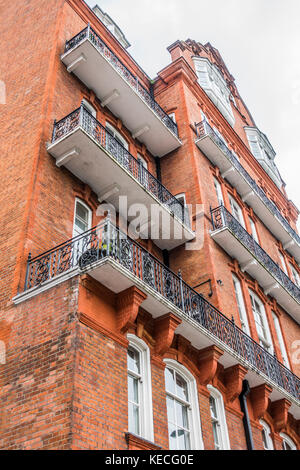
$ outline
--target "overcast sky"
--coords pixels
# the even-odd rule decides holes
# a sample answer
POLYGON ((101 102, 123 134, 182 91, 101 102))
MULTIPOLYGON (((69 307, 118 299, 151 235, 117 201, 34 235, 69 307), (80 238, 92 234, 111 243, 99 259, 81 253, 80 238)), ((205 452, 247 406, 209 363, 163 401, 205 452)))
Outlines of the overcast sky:
POLYGON ((131 45, 129 52, 150 77, 154 78, 159 71, 171 61, 166 47, 178 39, 183 40, 190 38, 203 43, 209 42, 219 50, 230 72, 235 78, 236 84, 258 127, 267 135, 277 154, 276 163, 286 184, 288 196, 300 208, 300 154, 299 150, 300 126, 300 0, 134 0, 86 0, 92 8, 96 3, 111 16, 122 30, 131 45))

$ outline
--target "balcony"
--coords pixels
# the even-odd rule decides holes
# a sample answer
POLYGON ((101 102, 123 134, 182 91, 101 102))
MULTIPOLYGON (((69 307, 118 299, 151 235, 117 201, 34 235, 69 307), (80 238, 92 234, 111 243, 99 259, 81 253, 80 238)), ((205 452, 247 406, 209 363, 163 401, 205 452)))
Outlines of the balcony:
POLYGON ((66 42, 65 51, 61 58, 62 62, 66 65, 68 71, 74 73, 88 88, 93 90, 101 102, 102 106, 107 106, 113 114, 120 118, 126 127, 132 132, 133 136, 143 142, 154 156, 162 156, 178 148, 181 144, 178 135, 177 125, 165 112, 138 80, 119 59, 90 26, 88 26, 70 40, 66 42))
MULTIPOLYGON (((141 233, 147 238, 150 231, 151 237, 161 249, 172 249, 194 238, 194 234, 190 227, 189 215, 186 208, 146 169, 87 111, 82 106, 55 124, 54 125, 51 143, 48 147, 48 151, 56 160, 57 166, 64 166, 79 179, 88 184, 101 200, 105 200, 111 203, 119 210, 119 195, 127 196, 127 207, 137 203, 143 204, 145 211, 140 216, 141 233), (159 233, 155 232, 152 227, 157 207, 162 211, 162 222, 159 226, 159 233)), ((128 217, 129 221, 133 218, 128 217)))
POLYGON ((274 235, 276 238, 282 242, 284 248, 294 256, 298 263, 300 263, 300 237, 292 228, 277 208, 268 198, 265 193, 257 184, 243 167, 238 160, 207 122, 205 120, 197 124, 197 135, 196 144, 201 151, 208 157, 211 162, 219 168, 222 176, 228 180, 233 187, 235 187, 242 198, 248 205, 252 207, 255 213, 274 235))
POLYGON ((241 362, 248 370, 246 377, 252 387, 268 382, 273 388, 271 399, 275 401, 285 396, 292 402, 291 412, 300 418, 300 380, 289 370, 244 332, 193 289, 146 250, 113 225, 109 219, 105 219, 96 227, 28 261, 25 285, 25 291, 14 299, 16 304, 76 274, 87 273, 116 294, 134 285, 148 295, 141 306, 156 318, 171 311, 183 321, 175 331, 187 338, 196 348, 201 349, 215 344, 223 349, 224 353, 219 362, 226 368, 241 362))
POLYGON ((240 265, 242 270, 248 272, 262 287, 267 295, 272 295, 283 308, 299 323, 300 321, 300 290, 269 256, 253 238, 230 213, 226 210, 224 206, 211 210, 213 231, 211 233, 211 237, 233 258, 237 259, 240 265))

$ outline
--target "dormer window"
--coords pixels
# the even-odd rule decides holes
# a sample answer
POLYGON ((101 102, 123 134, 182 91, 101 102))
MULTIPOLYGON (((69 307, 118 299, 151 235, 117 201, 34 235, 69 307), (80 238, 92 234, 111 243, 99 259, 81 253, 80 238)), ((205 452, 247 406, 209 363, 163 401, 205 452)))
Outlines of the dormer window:
POLYGON ((259 129, 252 127, 244 127, 247 136, 251 152, 278 187, 281 188, 282 182, 279 172, 274 161, 276 154, 267 137, 259 129))
POLYGON ((231 92, 227 85, 227 84, 217 66, 211 63, 207 58, 199 57, 193 57, 194 62, 199 84, 227 120, 232 127, 235 122, 230 100, 231 92))
POLYGON ((107 13, 106 13, 97 5, 95 5, 92 10, 100 20, 115 37, 120 43, 124 48, 128 48, 130 45, 124 34, 118 26, 107 13))

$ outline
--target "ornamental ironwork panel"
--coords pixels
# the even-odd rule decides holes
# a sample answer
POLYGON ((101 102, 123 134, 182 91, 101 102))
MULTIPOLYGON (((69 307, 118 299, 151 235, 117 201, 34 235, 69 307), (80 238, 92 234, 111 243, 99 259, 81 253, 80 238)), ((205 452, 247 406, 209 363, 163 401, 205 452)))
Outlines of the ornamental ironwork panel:
POLYGON ((86 40, 90 41, 97 50, 135 91, 140 97, 155 113, 168 128, 171 131, 178 137, 178 130, 177 125, 160 106, 146 89, 140 82, 137 76, 134 76, 116 55, 97 34, 92 27, 88 26, 74 37, 65 43, 65 53, 77 47, 82 42, 86 40))
POLYGON ((211 211, 211 214, 213 230, 218 230, 222 228, 228 228, 238 239, 253 255, 274 277, 290 294, 294 299, 300 303, 300 289, 281 269, 254 239, 224 206, 219 206, 211 211))
MULTIPOLYGON (((272 381, 285 390, 296 399, 300 400, 300 379, 279 362, 276 357, 272 355, 243 331, 185 282, 181 276, 174 273, 140 245, 111 223, 109 219, 105 219, 96 227, 34 258, 28 260, 25 290, 40 286, 57 276, 76 268, 81 272, 96 267, 101 260, 111 258, 148 287, 158 293, 171 303, 182 313, 198 324, 248 364, 265 375, 272 381)), ((217 220, 228 220, 225 215, 221 218, 218 214, 217 220)))

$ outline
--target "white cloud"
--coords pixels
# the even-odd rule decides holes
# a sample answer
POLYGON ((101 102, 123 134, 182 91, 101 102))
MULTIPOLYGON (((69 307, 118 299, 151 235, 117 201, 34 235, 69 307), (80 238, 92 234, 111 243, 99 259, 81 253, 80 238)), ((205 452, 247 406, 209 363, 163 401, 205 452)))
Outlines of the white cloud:
MULTIPOLYGON (((142 68, 152 77, 171 61, 166 47, 178 39, 191 38, 203 43, 210 41, 219 50, 225 62, 235 79, 239 90, 259 128, 266 133, 277 153, 277 164, 284 180, 287 184, 287 194, 300 209, 300 193, 299 189, 300 169, 300 156, 298 152, 300 130, 300 63, 299 59, 300 41, 300 0, 199 0, 125 0, 99 0, 99 6, 112 17, 123 31, 132 45, 129 51, 142 68)), ((86 1, 91 7, 95 4, 94 0, 86 1)))

